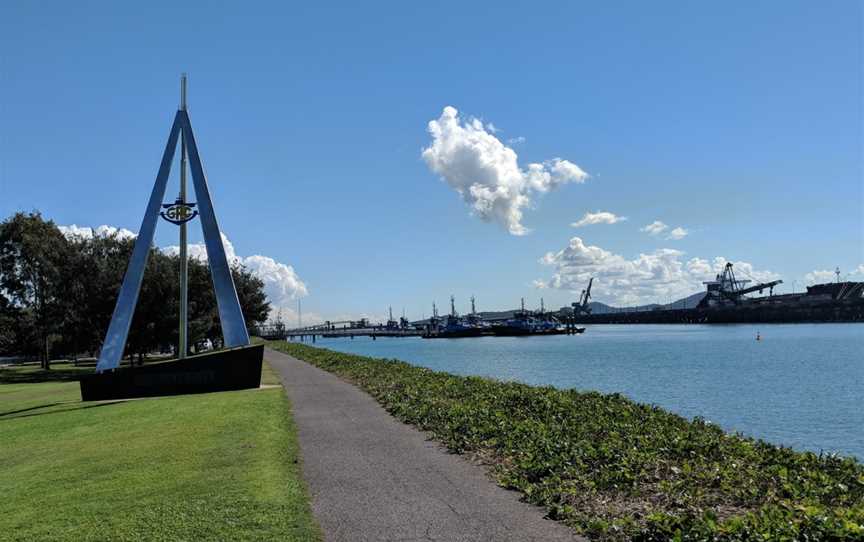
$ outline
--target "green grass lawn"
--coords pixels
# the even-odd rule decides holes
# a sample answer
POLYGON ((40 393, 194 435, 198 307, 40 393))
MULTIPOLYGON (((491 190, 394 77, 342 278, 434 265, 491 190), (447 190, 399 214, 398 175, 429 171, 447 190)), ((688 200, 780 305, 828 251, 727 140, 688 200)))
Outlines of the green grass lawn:
MULTIPOLYGON (((300 477, 297 439, 286 396, 281 388, 122 401, 81 403, 78 383, 63 379, 85 369, 57 364, 48 376, 33 368, 0 369, 0 540, 320 540, 320 532, 311 514, 308 497, 300 477)), ((279 383, 266 365, 261 383, 279 383)))

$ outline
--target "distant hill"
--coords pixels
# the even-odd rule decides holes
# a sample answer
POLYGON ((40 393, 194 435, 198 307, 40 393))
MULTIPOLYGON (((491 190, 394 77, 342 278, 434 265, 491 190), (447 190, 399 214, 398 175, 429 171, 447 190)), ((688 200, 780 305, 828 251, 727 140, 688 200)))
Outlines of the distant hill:
POLYGON ((636 312, 658 310, 680 309, 685 308, 695 308, 705 295, 705 292, 698 292, 691 295, 668 304, 658 304, 656 303, 644 305, 628 307, 614 307, 601 302, 592 302, 588 304, 591 309, 593 314, 603 314, 615 312, 636 312))

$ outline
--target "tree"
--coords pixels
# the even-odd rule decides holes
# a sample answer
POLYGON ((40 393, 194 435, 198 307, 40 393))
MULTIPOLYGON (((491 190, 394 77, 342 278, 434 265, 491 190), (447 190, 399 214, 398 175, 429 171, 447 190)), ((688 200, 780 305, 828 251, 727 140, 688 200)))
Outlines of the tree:
MULTIPOLYGON (((0 223, 0 352, 38 356, 48 369, 50 356, 62 353, 74 357, 83 352, 94 354, 100 348, 110 321, 134 244, 134 239, 123 239, 114 234, 65 237, 52 221, 45 221, 38 212, 28 214, 18 213, 0 223)), ((126 353, 138 355, 139 360, 149 352, 167 349, 178 342, 179 284, 179 258, 151 247, 128 339, 126 353)), ((223 343, 216 300, 207 263, 191 258, 189 264, 189 344, 193 346, 207 338, 217 345, 223 343)), ((250 328, 266 319, 270 307, 263 289, 263 282, 240 264, 231 269, 242 311, 250 328)))
POLYGON ((252 274, 243 264, 238 264, 232 267, 232 275, 240 304, 247 328, 250 332, 253 328, 267 320, 270 310, 270 305, 264 292, 264 284, 262 280, 252 274))
POLYGON ((55 343, 55 349, 75 357, 85 352, 92 356, 100 347, 114 309, 114 305, 132 248, 135 240, 121 238, 115 233, 87 236, 73 235, 67 238, 69 248, 68 255, 61 268, 61 279, 64 286, 63 294, 60 298, 63 316, 60 323, 60 340, 55 343))
POLYGON ((68 243, 53 222, 44 220, 38 212, 26 214, 19 212, 0 224, 0 288, 14 307, 20 310, 20 322, 23 326, 22 335, 38 341, 38 352, 44 369, 50 368, 49 341, 51 333, 58 329, 62 317, 60 299, 64 292, 61 276, 61 268, 68 254, 68 243))
POLYGON ((193 347, 205 339, 209 339, 213 345, 221 344, 222 337, 217 304, 213 288, 208 263, 190 258, 188 268, 189 275, 188 342, 189 346, 193 347))
POLYGON ((17 347, 17 340, 19 335, 17 332, 17 323, 20 318, 19 310, 13 306, 9 300, 3 294, 0 290, 0 355, 21 352, 17 347))
POLYGON ((178 343, 179 283, 179 259, 165 254, 155 248, 151 248, 130 329, 126 350, 131 355, 137 354, 140 363, 148 352, 167 350, 170 346, 178 343))

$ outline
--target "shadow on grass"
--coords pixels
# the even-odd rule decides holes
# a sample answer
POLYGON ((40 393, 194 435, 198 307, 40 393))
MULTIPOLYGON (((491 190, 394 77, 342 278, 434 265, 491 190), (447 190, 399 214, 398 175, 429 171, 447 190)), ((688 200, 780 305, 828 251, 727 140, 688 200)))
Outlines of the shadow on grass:
POLYGON ((0 418, 17 414, 30 411, 56 406, 69 403, 67 402, 58 402, 56 403, 51 403, 43 405, 40 405, 22 409, 3 412, 0 412, 0 418))
POLYGON ((49 382, 59 382, 78 381, 82 375, 94 372, 91 368, 82 367, 73 369, 55 369, 47 370, 27 368, 8 368, 0 369, 0 384, 42 383, 49 382))
POLYGON ((61 408, 49 410, 41 412, 32 412, 28 414, 17 415, 13 412, 6 413, 0 416, 7 416, 5 417, 0 417, 0 422, 17 419, 38 416, 88 409, 97 408, 118 404, 126 402, 125 400, 116 400, 97 403, 85 403, 78 401, 62 403, 55 403, 38 406, 23 410, 18 412, 38 410, 39 409, 48 409, 55 406, 68 405, 72 408, 61 408))

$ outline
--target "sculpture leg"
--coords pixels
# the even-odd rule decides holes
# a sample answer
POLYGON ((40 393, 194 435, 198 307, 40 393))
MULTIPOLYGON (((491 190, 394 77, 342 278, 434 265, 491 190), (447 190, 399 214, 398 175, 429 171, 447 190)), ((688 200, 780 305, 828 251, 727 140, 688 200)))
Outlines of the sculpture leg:
POLYGON ((168 141, 154 185, 123 281, 97 365, 97 373, 117 368, 122 357, 140 289, 156 226, 167 183, 181 125, 181 115, 178 111, 172 126, 168 141))
POLYGON ((191 125, 186 111, 179 111, 179 115, 186 140, 189 163, 195 190, 211 275, 214 286, 225 345, 229 347, 249 345, 249 338, 244 319, 225 253, 218 224, 191 125))

